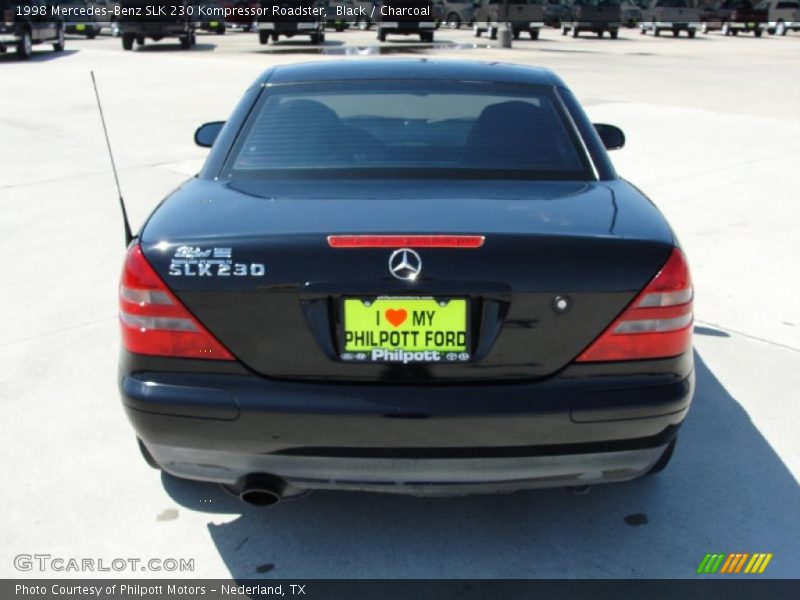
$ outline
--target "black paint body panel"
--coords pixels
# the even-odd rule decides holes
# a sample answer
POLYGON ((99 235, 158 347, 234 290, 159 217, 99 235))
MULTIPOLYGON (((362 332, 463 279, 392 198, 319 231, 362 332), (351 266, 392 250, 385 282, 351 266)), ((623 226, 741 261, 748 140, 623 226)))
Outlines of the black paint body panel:
POLYGON ((673 236, 656 209, 627 183, 513 182, 459 182, 421 181, 411 188, 401 180, 274 182, 251 181, 227 183, 194 179, 175 192, 150 219, 140 239, 146 257, 191 311, 250 369, 274 378, 356 381, 527 379, 548 376, 568 364, 618 315, 664 264, 674 244, 673 236), (483 348, 478 361, 464 364, 402 366, 342 363, 332 359, 341 351, 333 326, 342 296, 427 295, 465 296, 471 300, 473 338, 477 344, 483 331, 499 329, 491 348, 483 348), (482 249, 418 249, 424 263, 421 277, 415 282, 398 281, 389 273, 388 262, 392 249, 334 249, 327 246, 327 235, 348 233, 458 233, 486 235, 482 249), (169 264, 177 246, 230 247, 237 262, 266 264, 265 278, 170 277, 169 264), (308 317, 312 303, 324 303, 329 329, 308 317), (573 304, 566 314, 558 314, 552 306, 556 295, 567 295, 573 304))

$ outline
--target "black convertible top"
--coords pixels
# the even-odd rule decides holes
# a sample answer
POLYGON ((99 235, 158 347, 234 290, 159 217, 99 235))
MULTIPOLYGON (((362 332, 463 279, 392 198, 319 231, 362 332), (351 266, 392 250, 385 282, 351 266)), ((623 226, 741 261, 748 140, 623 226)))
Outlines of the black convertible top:
POLYGON ((515 83, 566 87, 561 79, 548 69, 506 63, 457 60, 402 59, 348 60, 320 61, 277 66, 265 71, 256 83, 263 84, 280 84, 325 81, 391 80, 417 79, 505 83, 515 83))

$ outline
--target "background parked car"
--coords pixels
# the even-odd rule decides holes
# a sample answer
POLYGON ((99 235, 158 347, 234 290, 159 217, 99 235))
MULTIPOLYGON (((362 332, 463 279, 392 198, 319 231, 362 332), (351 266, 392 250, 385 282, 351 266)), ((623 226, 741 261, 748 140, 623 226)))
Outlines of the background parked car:
POLYGON ((135 42, 139 46, 144 46, 147 38, 157 41, 167 38, 178 38, 182 50, 189 50, 195 43, 195 28, 194 19, 187 9, 190 4, 187 0, 159 0, 159 5, 165 8, 165 15, 147 14, 146 8, 152 5, 152 0, 122 0, 120 4, 122 8, 128 10, 130 14, 122 15, 119 20, 123 49, 127 51, 132 50, 135 42), (138 14, 131 9, 139 9, 138 14))
POLYGON ((474 0, 443 0, 442 4, 444 10, 443 21, 446 26, 452 29, 458 29, 463 24, 471 26, 474 20, 475 5, 474 0))
POLYGON ((114 14, 116 9, 120 4, 120 0, 90 0, 88 4, 95 6, 99 9, 105 9, 106 14, 96 18, 101 27, 101 31, 106 28, 106 33, 118 38, 121 34, 120 26, 118 17, 114 14))
POLYGON ((768 10, 768 32, 772 35, 785 35, 788 30, 800 31, 800 1, 796 0, 766 0, 755 7, 760 10, 768 10))
POLYGON ((47 6, 43 0, 0 0, 0 15, 4 16, 0 22, 0 53, 4 53, 11 49, 15 49, 17 58, 26 60, 32 56, 32 46, 43 43, 51 43, 55 52, 61 52, 64 48, 64 33, 63 22, 48 15, 46 10, 47 6), (42 15, 28 16, 18 16, 16 7, 20 5, 42 7, 42 15))
POLYGON ((700 19, 700 10, 691 6, 690 0, 651 0, 647 9, 643 11, 642 21, 640 25, 640 30, 643 35, 648 31, 652 31, 655 36, 659 36, 661 31, 671 31, 676 38, 681 31, 686 31, 690 38, 694 38, 696 33, 697 25, 700 19))
POLYGON ((324 5, 326 20, 325 26, 333 29, 337 32, 343 31, 348 28, 352 19, 347 16, 341 9, 345 9, 349 12, 355 10, 354 0, 326 0, 324 5))
POLYGON ((571 6, 570 15, 568 19, 562 23, 562 35, 566 35, 571 31, 573 37, 578 37, 581 31, 595 33, 601 38, 607 31, 612 39, 617 39, 621 17, 620 0, 574 0, 571 6))
MULTIPOLYGON (((224 21, 227 29, 240 29, 244 31, 256 31, 255 16, 244 14, 230 14, 232 15, 224 21)), ((259 2, 252 0, 221 0, 220 3, 223 7, 230 8, 250 8, 256 10, 259 6, 259 2)))
POLYGON ((624 0, 620 3, 621 19, 621 24, 630 28, 639 25, 642 21, 642 8, 631 0, 624 0))
POLYGON ((377 4, 377 0, 354 0, 353 5, 355 9, 360 9, 360 13, 353 21, 353 26, 360 30, 368 30, 373 24, 377 17, 373 11, 377 4))
POLYGON ((434 30, 436 14, 436 5, 430 0, 380 0, 375 12, 378 31, 378 38, 379 42, 385 42, 388 35, 419 35, 421 41, 425 43, 432 43, 434 39, 434 30), (394 9, 416 8, 431 16, 400 15, 393 13, 394 9), (380 14, 385 8, 386 14, 380 14))
POLYGON ((518 39, 521 33, 526 30, 532 39, 538 39, 540 30, 544 25, 544 13, 543 0, 506 0, 480 0, 476 6, 474 16, 475 21, 474 26, 475 37, 479 37, 485 31, 489 32, 490 39, 496 39, 500 23, 511 23, 513 39, 518 39))
POLYGON ((92 4, 86 0, 58 0, 58 6, 72 13, 64 18, 64 32, 67 34, 84 36, 88 39, 93 39, 101 32, 101 24, 94 14, 88 14, 90 8, 93 8, 92 4), (81 15, 76 11, 83 8, 84 14, 81 15))
POLYGON ((755 9, 749 0, 718 0, 714 5, 702 9, 700 15, 701 29, 703 33, 718 29, 726 35, 737 35, 740 31, 753 33, 759 38, 768 25, 768 9, 755 9))
POLYGON ((569 8, 565 0, 545 0, 543 5, 544 21, 545 25, 553 27, 560 27, 561 23, 569 14, 569 8))
MULTIPOLYGON (((197 29, 212 32, 222 36, 226 31, 226 23, 224 17, 218 16, 211 16, 207 14, 200 14, 198 10, 196 17, 195 25, 197 29)), ((222 8, 222 4, 217 0, 202 0, 202 6, 206 9, 215 10, 222 8)))
POLYGON ((435 24, 435 28, 439 29, 444 21, 445 17, 445 0, 432 0, 433 20, 435 24))
POLYGON ((257 18, 257 25, 260 44, 265 45, 271 40, 276 43, 281 36, 291 38, 298 35, 309 36, 311 44, 316 45, 325 42, 325 15, 311 14, 300 16, 273 14, 273 6, 296 9, 304 8, 313 14, 313 9, 318 6, 317 0, 259 0, 262 12, 257 18))

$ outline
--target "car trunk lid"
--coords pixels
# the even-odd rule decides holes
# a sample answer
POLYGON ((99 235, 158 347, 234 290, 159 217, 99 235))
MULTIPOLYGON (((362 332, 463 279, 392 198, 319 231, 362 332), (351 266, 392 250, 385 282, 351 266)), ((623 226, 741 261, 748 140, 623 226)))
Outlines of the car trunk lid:
POLYGON ((398 382, 525 379, 549 376, 571 362, 617 316, 663 265, 672 247, 671 233, 650 203, 618 199, 608 185, 591 182, 422 182, 410 189, 405 181, 245 182, 220 183, 195 179, 176 192, 147 223, 141 239, 143 251, 160 276, 188 308, 236 357, 258 374, 278 378, 333 381, 398 382), (470 362, 447 364, 351 363, 343 360, 342 302, 346 298, 408 297, 465 298, 469 309, 470 362), (328 235, 464 234, 485 236, 481 248, 416 248, 424 266, 414 282, 395 278, 388 262, 395 248, 336 248, 329 246, 328 235), (567 308, 559 309, 558 298, 567 299, 567 308))

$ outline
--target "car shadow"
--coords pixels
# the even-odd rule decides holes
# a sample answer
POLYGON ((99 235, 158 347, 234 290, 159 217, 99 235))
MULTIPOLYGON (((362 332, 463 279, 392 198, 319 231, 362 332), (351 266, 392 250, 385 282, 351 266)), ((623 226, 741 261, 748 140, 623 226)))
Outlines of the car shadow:
POLYGON ((266 509, 244 505, 217 486, 162 476, 163 487, 173 500, 187 509, 235 517, 230 521, 209 520, 208 532, 232 578, 423 578, 636 577, 683 578, 695 576, 698 563, 708 552, 774 552, 767 576, 795 577, 797 573, 800 526, 795 513, 800 500, 799 484, 739 404, 709 370, 700 357, 696 356, 697 387, 694 402, 671 464, 662 474, 622 484, 600 485, 581 495, 558 489, 450 498, 424 498, 348 492, 319 492, 266 509))
POLYGON ((298 39, 296 40, 283 38, 285 39, 280 39, 276 42, 270 41, 269 45, 265 45, 266 48, 271 46, 289 48, 296 47, 313 48, 318 48, 344 46, 346 42, 339 40, 327 40, 313 46, 307 39, 298 39))
POLYGON ((699 33, 693 38, 691 38, 687 35, 683 33, 676 37, 671 34, 661 34, 658 38, 649 33, 639 39, 652 39, 653 41, 666 40, 679 40, 682 42, 691 42, 691 43, 703 41, 707 42, 711 40, 706 36, 699 33))
POLYGON ((172 42, 152 42, 148 41, 144 46, 135 46, 133 51, 146 53, 149 52, 171 52, 175 51, 186 52, 210 52, 216 50, 216 44, 208 43, 198 42, 188 50, 183 50, 178 41, 172 42))
POLYGON ((557 42, 557 40, 543 37, 540 37, 536 39, 532 39, 527 36, 523 36, 517 39, 514 39, 512 43, 526 42, 530 42, 532 44, 542 44, 546 45, 557 42))
POLYGON ((571 41, 578 40, 582 40, 611 43, 629 43, 635 40, 621 36, 613 40, 606 31, 602 37, 599 37, 595 34, 588 32, 581 32, 578 38, 573 38, 571 33, 566 36, 560 36, 563 37, 569 37, 571 41))
POLYGON ((730 338, 730 334, 722 330, 713 327, 696 325, 695 324, 694 331, 695 335, 700 335, 713 337, 717 337, 730 338))
POLYGON ((435 35, 433 42, 422 42, 418 35, 412 35, 401 37, 388 37, 385 42, 379 42, 376 38, 375 43, 385 45, 382 47, 403 46, 422 46, 428 48, 440 46, 455 46, 458 44, 452 40, 439 37, 439 35, 435 35))
POLYGON ((13 49, 8 50, 6 53, 0 54, 0 64, 10 62, 24 64, 46 62, 78 53, 81 50, 71 49, 66 49, 60 52, 55 52, 51 50, 40 50, 35 45, 31 58, 26 61, 22 61, 17 58, 13 49))

